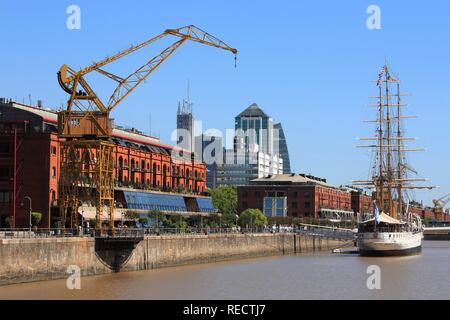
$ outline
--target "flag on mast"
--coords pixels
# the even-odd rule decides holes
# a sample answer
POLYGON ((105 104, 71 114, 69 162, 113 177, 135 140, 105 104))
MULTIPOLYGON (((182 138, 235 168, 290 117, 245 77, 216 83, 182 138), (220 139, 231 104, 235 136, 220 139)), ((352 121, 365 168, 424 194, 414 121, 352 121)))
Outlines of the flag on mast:
POLYGON ((382 78, 384 74, 386 71, 386 66, 383 66, 383 67, 378 76, 377 85, 377 86, 381 86, 382 82, 382 78))
POLYGON ((380 223, 381 219, 380 211, 376 203, 377 202, 374 202, 375 212, 375 221, 378 225, 380 223))

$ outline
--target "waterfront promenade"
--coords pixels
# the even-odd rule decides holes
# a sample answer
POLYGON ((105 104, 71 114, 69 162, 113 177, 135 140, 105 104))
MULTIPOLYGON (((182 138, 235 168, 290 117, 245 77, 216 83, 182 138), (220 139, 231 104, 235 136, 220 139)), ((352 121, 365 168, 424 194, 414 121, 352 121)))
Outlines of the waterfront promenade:
POLYGON ((67 268, 74 265, 79 267, 83 276, 105 274, 121 271, 132 271, 153 269, 190 264, 206 263, 227 260, 268 256, 284 255, 326 250, 330 250, 347 244, 351 241, 322 236, 318 234, 304 234, 296 232, 276 232, 241 230, 241 232, 167 233, 146 234, 141 241, 124 241, 120 239, 85 236, 72 236, 60 237, 56 236, 38 237, 13 237, 0 239, 0 255, 3 259, 0 269, 0 284, 6 284, 63 278, 67 276, 67 268))

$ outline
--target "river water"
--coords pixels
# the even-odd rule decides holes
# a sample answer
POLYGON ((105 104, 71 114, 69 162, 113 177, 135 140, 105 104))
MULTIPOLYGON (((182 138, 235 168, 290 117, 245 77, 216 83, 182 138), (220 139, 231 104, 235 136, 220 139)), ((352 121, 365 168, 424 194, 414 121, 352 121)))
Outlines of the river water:
POLYGON ((87 277, 81 277, 81 290, 69 290, 66 286, 66 280, 57 280, 4 286, 0 287, 0 299, 450 299, 450 241, 424 241, 422 255, 406 257, 374 258, 361 257, 356 254, 334 254, 327 252, 231 261, 217 263, 196 265, 87 277), (372 264, 380 267, 381 289, 369 290, 366 283, 369 276, 366 269, 372 264))

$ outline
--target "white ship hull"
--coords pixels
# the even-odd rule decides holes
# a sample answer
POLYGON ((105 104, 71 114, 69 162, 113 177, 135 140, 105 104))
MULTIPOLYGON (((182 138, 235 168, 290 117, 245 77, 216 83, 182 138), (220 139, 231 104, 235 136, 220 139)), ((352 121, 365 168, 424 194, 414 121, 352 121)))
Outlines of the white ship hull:
POLYGON ((421 249, 423 234, 422 232, 366 232, 358 234, 357 245, 360 255, 367 256, 385 256, 408 255, 420 253, 421 249))

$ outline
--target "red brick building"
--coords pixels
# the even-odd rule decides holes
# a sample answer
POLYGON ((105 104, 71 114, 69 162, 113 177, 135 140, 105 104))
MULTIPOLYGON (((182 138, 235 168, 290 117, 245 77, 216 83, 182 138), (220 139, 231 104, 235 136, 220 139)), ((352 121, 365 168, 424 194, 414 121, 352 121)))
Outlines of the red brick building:
MULTIPOLYGON (((57 134, 57 112, 47 109, 37 108, 13 102, 7 102, 3 98, 0 102, 0 228, 6 226, 6 219, 11 216, 15 217, 15 227, 29 227, 29 201, 23 197, 31 197, 33 211, 42 212, 43 218, 40 227, 53 227, 51 219, 58 216, 57 202, 58 198, 59 164, 60 153, 59 140, 57 134)), ((130 188, 151 191, 168 191, 192 194, 203 194, 206 187, 205 165, 192 159, 190 154, 185 152, 180 156, 172 146, 161 144, 158 138, 144 135, 134 130, 127 130, 115 128, 111 139, 116 145, 115 149, 116 169, 115 175, 117 191, 130 188)))
POLYGON ((442 209, 436 208, 424 207, 422 204, 415 202, 410 205, 409 211, 413 213, 418 215, 424 219, 431 221, 433 221, 450 222, 450 215, 445 213, 442 209))
POLYGON ((338 188, 326 183, 326 180, 309 175, 299 174, 301 175, 291 174, 287 175, 277 175, 266 178, 252 180, 248 186, 238 186, 238 212, 240 213, 248 208, 258 208, 264 212, 267 216, 279 216, 302 217, 337 219, 349 220, 355 217, 356 212, 367 213, 373 211, 371 197, 361 192, 347 188, 338 188))

